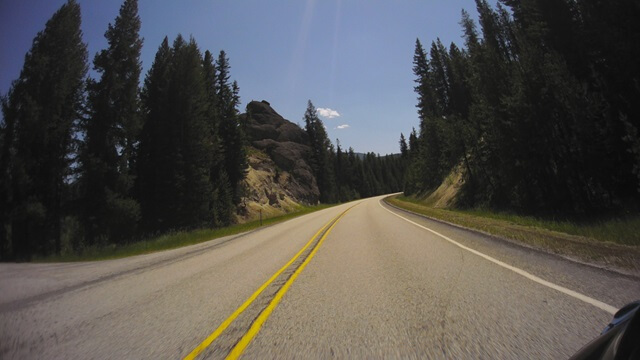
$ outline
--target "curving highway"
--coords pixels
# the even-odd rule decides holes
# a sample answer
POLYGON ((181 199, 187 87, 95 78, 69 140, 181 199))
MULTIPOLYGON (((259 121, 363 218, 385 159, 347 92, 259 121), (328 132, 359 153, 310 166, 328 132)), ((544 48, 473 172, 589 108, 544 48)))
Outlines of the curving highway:
POLYGON ((377 197, 340 205, 242 235, 218 239, 185 248, 112 261, 56 264, 0 264, 0 359, 135 358, 146 359, 235 358, 261 359, 270 358, 505 358, 516 359, 567 358, 600 333, 618 307, 640 298, 640 280, 570 261, 391 208, 377 197))

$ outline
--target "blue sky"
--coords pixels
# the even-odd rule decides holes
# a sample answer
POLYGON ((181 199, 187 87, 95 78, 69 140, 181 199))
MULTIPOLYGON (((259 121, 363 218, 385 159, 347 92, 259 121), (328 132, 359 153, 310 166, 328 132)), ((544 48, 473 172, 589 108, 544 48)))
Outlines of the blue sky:
MULTIPOLYGON (((139 0, 139 11, 142 22, 141 35, 144 39, 142 58, 144 73, 148 70, 157 49, 166 34, 172 41, 178 33, 195 38, 203 52, 207 49, 216 54, 223 48, 230 58, 232 78, 239 82, 242 111, 249 100, 267 100, 277 112, 291 121, 301 124, 307 101, 311 99, 316 107, 326 109, 322 118, 333 143, 337 137, 344 148, 352 147, 358 152, 397 153, 400 132, 408 133, 418 124, 412 69, 412 61, 415 39, 419 37, 425 48, 438 37, 447 45, 453 41, 461 45, 460 11, 464 8, 475 16, 475 6, 472 0, 287 0, 227 0, 193 0, 175 1, 139 0)), ((25 55, 38 31, 42 30, 47 20, 65 0, 0 0, 0 93, 6 93, 12 81, 18 77, 25 55)), ((95 53, 106 46, 104 32, 117 15, 121 1, 79 0, 82 10, 84 39, 88 44, 90 61, 95 53)))

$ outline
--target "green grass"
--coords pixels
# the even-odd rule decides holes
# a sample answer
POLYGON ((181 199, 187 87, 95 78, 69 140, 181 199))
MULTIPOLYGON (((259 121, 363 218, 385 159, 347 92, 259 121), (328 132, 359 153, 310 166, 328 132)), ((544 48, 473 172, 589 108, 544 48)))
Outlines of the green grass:
MULTIPOLYGON (((218 238, 250 231, 260 227, 260 221, 256 220, 242 224, 238 224, 223 228, 215 229, 198 229, 190 231, 181 231, 173 232, 131 243, 122 245, 111 245, 99 247, 92 247, 84 249, 81 253, 73 253, 36 258, 32 261, 37 262, 67 262, 104 260, 121 258, 177 248, 200 243, 218 238)), ((262 227, 282 222, 290 219, 334 206, 333 204, 323 204, 315 206, 301 206, 294 212, 265 219, 262 222, 262 227)))
POLYGON ((596 240, 635 246, 640 246, 640 215, 637 215, 613 218, 591 222, 580 222, 548 220, 527 216, 523 216, 506 213, 487 211, 489 210, 475 209, 461 212, 477 216, 508 221, 512 223, 528 226, 539 227, 555 231, 584 237, 596 240))
MULTIPOLYGON (((550 230, 556 232, 564 233, 596 240, 634 246, 640 246, 640 215, 630 215, 623 217, 612 218, 588 222, 565 221, 543 219, 531 216, 524 216, 505 212, 493 211, 486 209, 472 209, 468 210, 450 209, 432 209, 435 217, 441 216, 449 218, 454 217, 455 213, 468 215, 473 217, 499 220, 514 224, 530 227, 550 230)), ((419 205, 423 205, 419 199, 403 196, 396 198, 401 201, 419 205)))
POLYGON ((640 219, 639 215, 604 220, 588 223, 582 223, 567 221, 554 221, 507 213, 495 212, 484 209, 463 210, 434 208, 415 198, 402 196, 392 196, 385 200, 391 204, 426 216, 462 226, 550 252, 605 266, 620 267, 640 271, 640 219))

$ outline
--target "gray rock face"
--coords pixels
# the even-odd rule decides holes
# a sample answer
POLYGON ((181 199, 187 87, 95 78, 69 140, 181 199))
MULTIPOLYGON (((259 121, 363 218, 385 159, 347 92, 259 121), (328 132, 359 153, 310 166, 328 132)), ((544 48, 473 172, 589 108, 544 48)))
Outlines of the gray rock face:
POLYGON ((317 204, 319 196, 319 192, 315 178, 307 160, 311 150, 306 132, 297 125, 285 119, 272 108, 269 103, 264 100, 260 102, 254 100, 247 105, 247 113, 241 115, 241 120, 244 124, 246 134, 252 146, 266 153, 280 169, 292 175, 289 187, 290 192, 301 202, 309 204, 317 204))
POLYGON ((264 99, 262 102, 254 101, 250 102, 247 107, 248 113, 244 115, 249 117, 246 130, 249 138, 253 141, 268 139, 274 140, 280 142, 293 142, 307 145, 309 141, 306 132, 297 125, 285 119, 276 112, 264 99))

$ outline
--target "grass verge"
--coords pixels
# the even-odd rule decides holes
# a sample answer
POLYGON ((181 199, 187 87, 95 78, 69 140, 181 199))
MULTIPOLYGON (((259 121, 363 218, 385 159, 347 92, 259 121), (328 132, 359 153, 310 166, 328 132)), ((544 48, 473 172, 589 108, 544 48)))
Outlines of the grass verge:
POLYGON ((632 217, 625 219, 615 219, 588 224, 579 224, 566 221, 552 221, 504 213, 498 213, 485 210, 458 210, 434 208, 424 204, 418 199, 401 195, 385 198, 388 203, 425 216, 454 224, 545 251, 603 267, 620 269, 640 275, 640 217, 632 217))
MULTIPOLYGON (((55 255, 33 259, 33 262, 67 262, 104 260, 121 258, 177 248, 200 243, 222 237, 241 233, 253 230, 261 227, 259 220, 243 223, 223 228, 213 229, 199 229, 188 231, 177 231, 146 239, 121 245, 112 245, 97 247, 90 247, 79 253, 75 253, 59 255, 55 255)), ((290 213, 269 218, 263 219, 262 223, 262 227, 275 224, 330 207, 335 206, 335 204, 323 204, 315 206, 300 206, 298 210, 290 213)))

